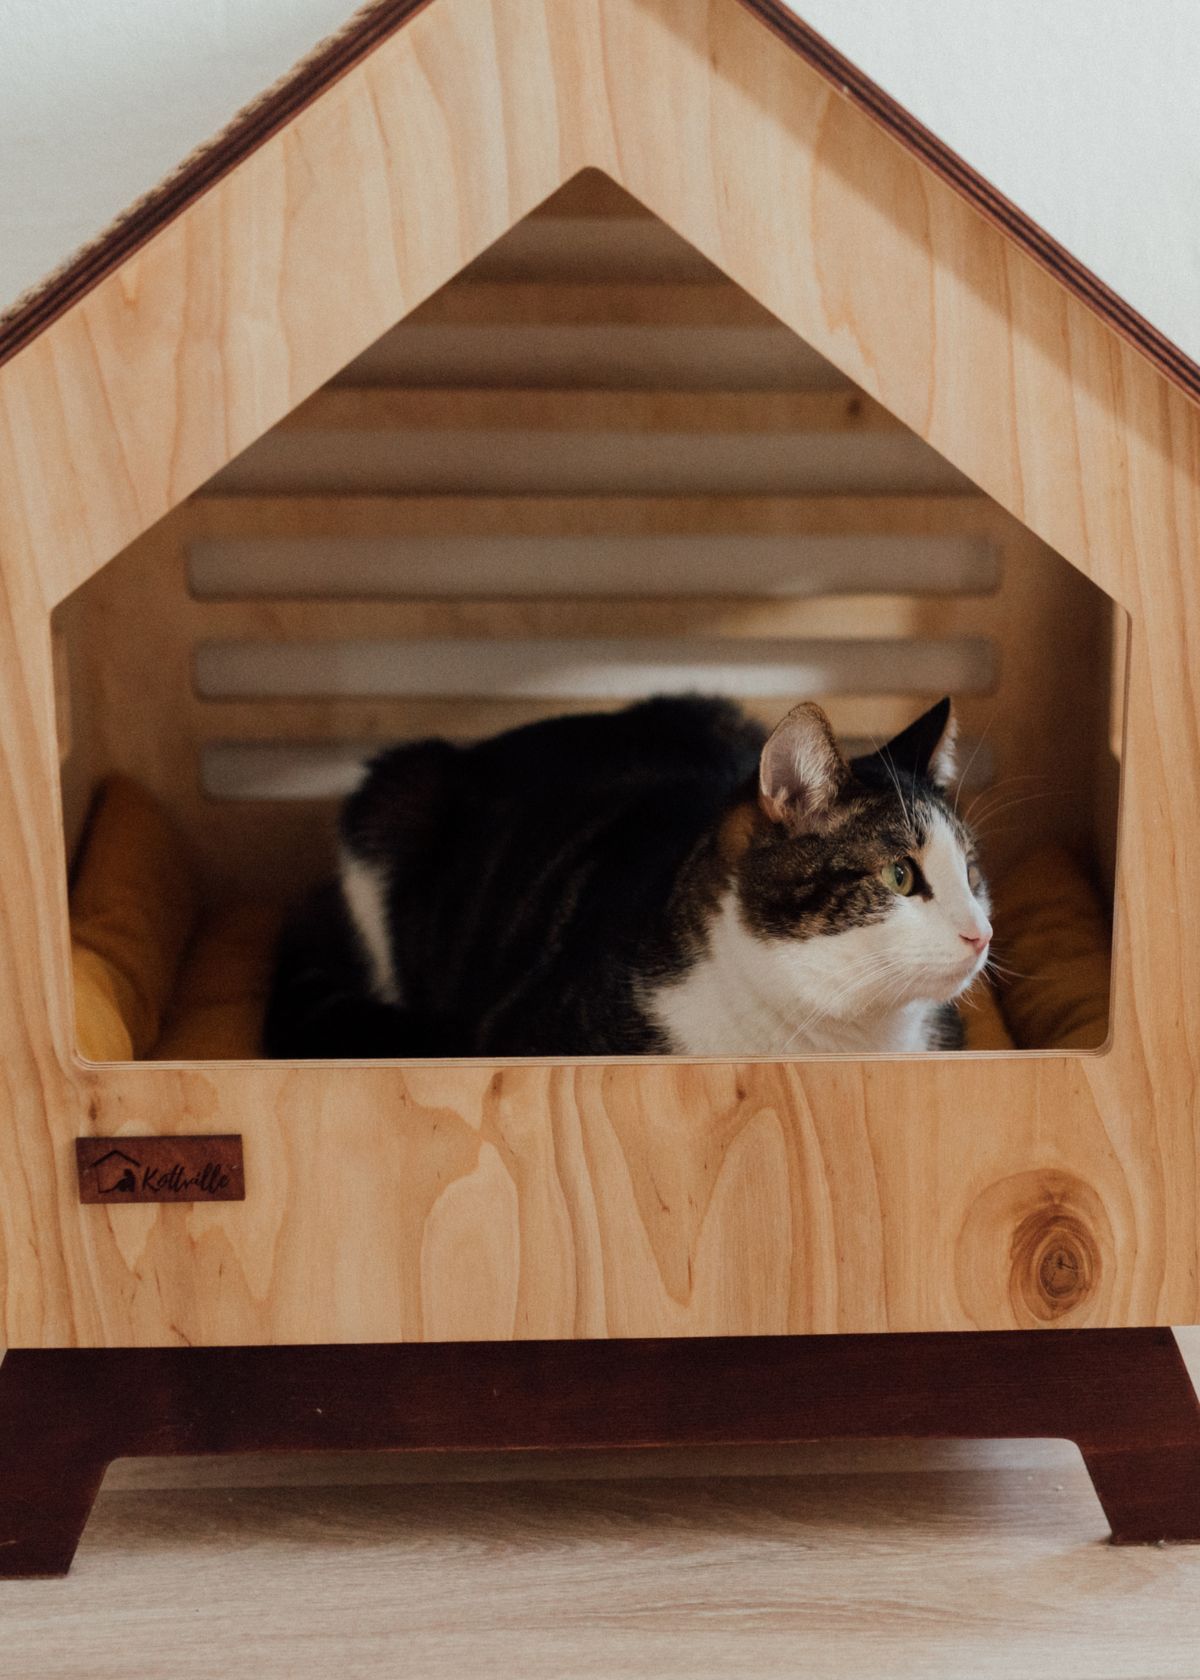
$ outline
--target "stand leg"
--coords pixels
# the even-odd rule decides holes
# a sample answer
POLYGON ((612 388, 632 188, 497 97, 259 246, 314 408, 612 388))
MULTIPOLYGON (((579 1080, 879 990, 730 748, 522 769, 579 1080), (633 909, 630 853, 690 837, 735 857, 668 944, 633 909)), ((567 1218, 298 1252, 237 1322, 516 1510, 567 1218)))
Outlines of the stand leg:
POLYGON ((1170 1330, 1128 1330, 458 1344, 13 1352, 0 1364, 0 1579, 66 1572, 108 1462, 117 1457, 282 1450, 519 1450, 789 1442, 837 1438, 1061 1436, 1078 1442, 1117 1543, 1200 1540, 1200 1407, 1170 1330))
POLYGON ((0 1580, 67 1574, 106 1470, 107 1459, 89 1437, 86 1415, 81 1416, 69 1383, 65 1393, 57 1378, 70 1372, 62 1363, 72 1355, 13 1352, 0 1364, 0 1580))
POLYGON ((1078 1431, 1076 1438, 1116 1544, 1200 1541, 1200 1404, 1172 1332, 1167 1331, 1126 1332, 1141 1337, 1135 1368, 1127 1373, 1125 1385, 1113 1380, 1096 1395, 1098 1416, 1089 1429, 1078 1431))
POLYGON ((1149 1446, 1140 1451, 1117 1447, 1080 1449, 1110 1527, 1112 1544, 1121 1545, 1200 1541, 1200 1441, 1187 1445, 1149 1446))

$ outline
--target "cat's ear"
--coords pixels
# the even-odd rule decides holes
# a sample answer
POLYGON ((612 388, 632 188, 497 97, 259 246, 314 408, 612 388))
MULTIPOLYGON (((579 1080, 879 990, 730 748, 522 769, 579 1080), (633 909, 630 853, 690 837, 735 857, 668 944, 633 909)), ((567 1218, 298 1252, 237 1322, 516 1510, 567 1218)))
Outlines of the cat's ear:
POLYGON ((949 697, 944 697, 878 751, 852 764, 857 773, 861 766, 878 776, 902 775, 927 779, 943 790, 954 782, 957 772, 957 720, 949 697))
POLYGON ((837 747, 827 716, 816 704, 804 703, 795 707, 776 727, 764 745, 760 759, 760 805, 767 816, 795 835, 818 827, 849 776, 849 767, 837 747))

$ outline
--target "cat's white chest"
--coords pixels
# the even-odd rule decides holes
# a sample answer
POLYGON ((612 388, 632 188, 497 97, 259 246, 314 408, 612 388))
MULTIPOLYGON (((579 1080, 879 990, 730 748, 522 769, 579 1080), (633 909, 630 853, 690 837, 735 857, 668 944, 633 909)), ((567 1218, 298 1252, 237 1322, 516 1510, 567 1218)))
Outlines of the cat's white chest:
POLYGON ((705 1056, 801 1056, 815 1054, 894 1054, 927 1049, 937 1005, 920 1000, 859 1015, 841 1013, 842 991, 865 962, 860 930, 802 941, 763 941, 744 928, 732 895, 728 896, 711 925, 708 949, 683 976, 659 986, 644 999, 647 1012, 669 1040, 674 1054, 705 1056))

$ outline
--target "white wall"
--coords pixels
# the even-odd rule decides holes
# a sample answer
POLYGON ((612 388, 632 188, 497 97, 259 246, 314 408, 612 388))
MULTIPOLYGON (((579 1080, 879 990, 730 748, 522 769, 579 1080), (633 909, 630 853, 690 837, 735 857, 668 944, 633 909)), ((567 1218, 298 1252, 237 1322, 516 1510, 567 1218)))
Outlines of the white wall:
MULTIPOLYGON (((1200 0, 840 0, 790 0, 799 12, 1188 352, 1200 361, 1200 0)), ((0 309, 67 257, 354 10, 352 0, 0 0, 0 309)))
POLYGON ((58 265, 161 179, 356 9, 356 0, 0 0, 0 311, 58 265))
POLYGON ((788 0, 792 8, 1196 360, 1200 361, 1200 0, 788 0))

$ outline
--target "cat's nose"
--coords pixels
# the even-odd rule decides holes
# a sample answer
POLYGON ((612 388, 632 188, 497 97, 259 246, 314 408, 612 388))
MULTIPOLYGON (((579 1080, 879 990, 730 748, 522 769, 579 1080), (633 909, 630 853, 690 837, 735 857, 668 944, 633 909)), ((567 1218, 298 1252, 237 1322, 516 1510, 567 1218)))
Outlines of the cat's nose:
POLYGON ((960 938, 971 947, 978 954, 982 953, 989 945, 992 935, 992 929, 989 924, 983 934, 960 934, 960 938))

